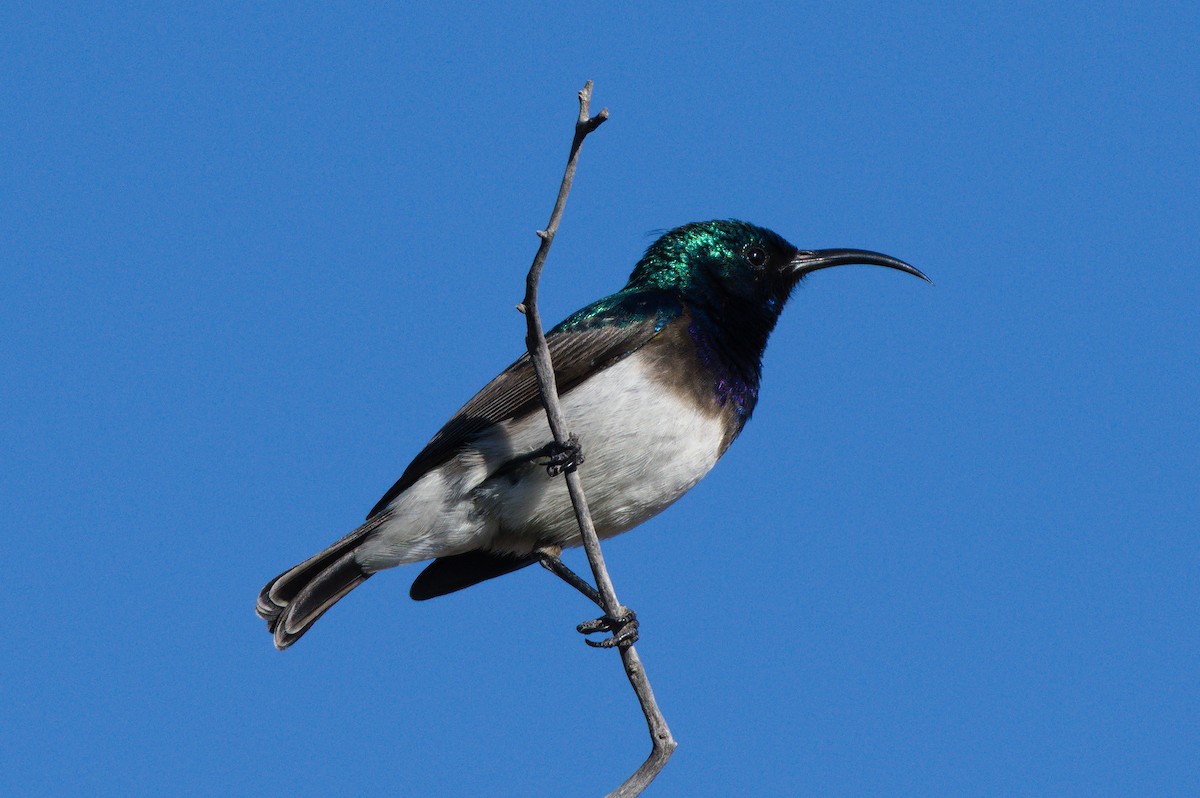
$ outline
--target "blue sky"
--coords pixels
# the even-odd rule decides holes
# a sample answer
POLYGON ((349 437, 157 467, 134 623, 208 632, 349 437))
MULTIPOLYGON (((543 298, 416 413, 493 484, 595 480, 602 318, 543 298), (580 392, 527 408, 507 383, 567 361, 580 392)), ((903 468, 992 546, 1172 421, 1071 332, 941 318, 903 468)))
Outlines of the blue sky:
POLYGON ((737 216, 773 228, 800 247, 862 247, 898 255, 928 272, 936 287, 881 268, 816 273, 794 296, 767 350, 763 397, 747 430, 709 477, 667 513, 605 547, 620 597, 642 617, 641 653, 680 748, 650 795, 1113 796, 1199 795, 1200 421, 1200 268, 1200 13, 1186 4, 841 4, 833 11, 788 4, 683 4, 608 9, 392 7, 89 6, 0 9, 0 441, 3 494, 0 792, 12 795, 602 795, 642 761, 648 740, 615 654, 585 648, 571 627, 594 613, 583 600, 536 568, 424 605, 406 598, 416 566, 382 574, 346 599, 289 652, 277 653, 252 608, 264 581, 353 528, 447 416, 522 349, 522 318, 512 310, 562 172, 579 87, 590 77, 613 118, 591 139, 542 286, 548 322, 620 286, 654 232, 690 221, 737 216))

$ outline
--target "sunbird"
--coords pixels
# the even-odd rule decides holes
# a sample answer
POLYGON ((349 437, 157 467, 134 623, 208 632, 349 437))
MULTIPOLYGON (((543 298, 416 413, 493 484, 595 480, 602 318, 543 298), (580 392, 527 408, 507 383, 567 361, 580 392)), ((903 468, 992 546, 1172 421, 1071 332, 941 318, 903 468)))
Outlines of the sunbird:
POLYGON ((410 586, 411 598, 425 601, 540 562, 582 541, 560 470, 578 467, 599 537, 607 538, 629 530, 665 510, 707 474, 748 422, 758 400, 762 358, 769 336, 795 286, 811 272, 840 265, 869 264, 903 271, 929 281, 917 268, 888 255, 860 249, 799 250, 772 231, 742 221, 724 220, 688 224, 667 232, 650 245, 622 289, 572 314, 546 334, 565 415, 575 439, 572 451, 554 445, 528 353, 519 358, 485 386, 442 427, 371 510, 363 524, 329 547, 272 579, 260 592, 257 607, 280 650, 291 646, 328 609, 374 573, 400 565, 432 560, 410 586))

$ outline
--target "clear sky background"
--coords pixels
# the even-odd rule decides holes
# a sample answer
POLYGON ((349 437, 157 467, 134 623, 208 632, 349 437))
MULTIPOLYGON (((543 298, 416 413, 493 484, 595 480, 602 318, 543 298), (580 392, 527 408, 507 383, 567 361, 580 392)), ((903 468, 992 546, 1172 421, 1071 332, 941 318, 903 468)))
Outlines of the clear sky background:
POLYGON ((560 178, 583 81, 613 116, 590 140, 542 286, 548 322, 620 286, 656 231, 691 221, 736 216, 773 228, 799 246, 876 248, 919 265, 937 286, 877 267, 821 271, 796 292, 767 350, 763 397, 747 430, 706 480, 663 516, 605 546, 618 593, 643 618, 640 651, 680 746, 651 796, 1179 796, 1200 794, 1200 413, 1200 15, 1195 4, 838 4, 835 12, 785 2, 561 9, 539 4, 425 8, 112 4, 0 9, 0 524, 0 794, 57 796, 602 795, 635 768, 649 748, 644 725, 614 653, 589 650, 572 629, 593 607, 538 568, 422 605, 406 598, 416 566, 381 574, 338 605, 291 651, 276 652, 253 606, 263 582, 353 528, 442 422, 523 347, 523 319, 513 310, 560 178))

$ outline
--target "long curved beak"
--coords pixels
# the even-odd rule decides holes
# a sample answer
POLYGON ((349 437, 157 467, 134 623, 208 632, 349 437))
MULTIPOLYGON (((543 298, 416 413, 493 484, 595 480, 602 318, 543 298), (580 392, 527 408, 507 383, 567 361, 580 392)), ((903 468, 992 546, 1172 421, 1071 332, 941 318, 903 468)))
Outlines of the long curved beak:
POLYGON ((803 250, 796 253, 789 264, 793 275, 798 279, 814 271, 831 267, 856 264, 882 266, 902 271, 920 278, 932 284, 931 280, 918 269, 900 260, 878 252, 855 249, 826 249, 822 250, 803 250))

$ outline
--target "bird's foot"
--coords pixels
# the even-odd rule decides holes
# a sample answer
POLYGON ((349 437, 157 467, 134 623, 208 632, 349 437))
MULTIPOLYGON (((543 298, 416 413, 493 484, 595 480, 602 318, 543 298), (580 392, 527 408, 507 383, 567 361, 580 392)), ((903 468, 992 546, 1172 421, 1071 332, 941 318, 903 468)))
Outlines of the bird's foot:
MULTIPOLYGON (((629 608, 621 607, 616 618, 607 615, 579 624, 576 628, 581 634, 588 635, 605 631, 612 636, 598 641, 584 640, 590 646, 599 648, 628 647, 638 640, 638 624, 636 613, 629 608)), ((535 553, 543 567, 555 574, 576 589, 583 595, 603 609, 604 602, 598 591, 567 567, 560 559, 561 546, 551 545, 538 549, 535 553)))
POLYGON ((556 441, 551 442, 540 450, 534 462, 545 467, 549 476, 554 477, 566 472, 576 470, 585 460, 580 442, 575 435, 571 434, 567 442, 560 444, 556 441))
POLYGON ((610 633, 610 637, 597 641, 586 639, 587 645, 598 648, 625 647, 630 646, 638 640, 638 620, 634 611, 623 607, 620 615, 615 618, 606 615, 596 619, 582 623, 577 626, 577 631, 585 635, 601 632, 610 633))

